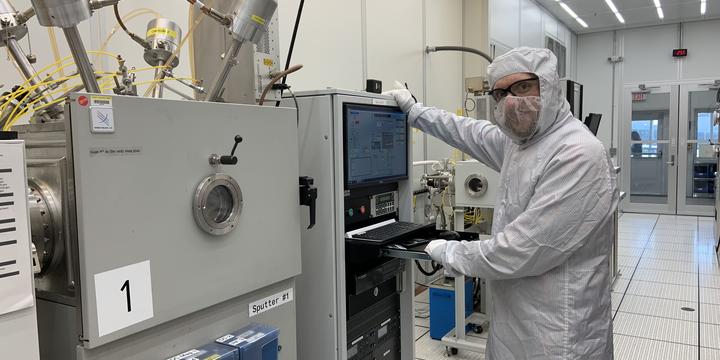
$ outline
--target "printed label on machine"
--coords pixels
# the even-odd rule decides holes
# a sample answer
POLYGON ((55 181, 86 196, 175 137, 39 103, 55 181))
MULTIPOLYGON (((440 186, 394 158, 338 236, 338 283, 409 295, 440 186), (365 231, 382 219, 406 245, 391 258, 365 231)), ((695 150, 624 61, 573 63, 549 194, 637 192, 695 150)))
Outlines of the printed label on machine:
POLYGON ((99 147, 95 148, 89 148, 89 156, 110 155, 139 155, 141 152, 141 148, 137 147, 99 147))
POLYGON ((24 143, 20 141, 14 141, 6 142, 0 141, 0 295, 0 315, 13 312, 33 306, 34 302, 34 294, 31 265, 30 238, 27 215, 27 183, 25 174, 24 143))
POLYGON ((386 100, 378 99, 373 99, 372 101, 374 105, 390 105, 390 102, 386 100))
POLYGON ((115 127, 112 107, 91 107, 91 132, 96 133, 111 133, 115 131, 115 127))
POLYGON ((130 265, 100 273, 94 275, 95 294, 97 309, 98 336, 103 336, 151 318, 154 316, 153 305, 151 276, 150 261, 144 261, 139 263, 130 265))
POLYGON ((262 332, 260 332, 252 336, 248 337, 251 334, 253 334, 252 331, 247 334, 239 335, 237 338, 230 342, 228 344, 232 346, 236 346, 244 342, 248 342, 252 343, 265 336, 266 334, 262 332))
POLYGON ((115 126, 113 113, 112 100, 112 96, 100 96, 96 95, 94 96, 90 96, 91 132, 94 133, 113 133, 115 130, 115 126))
POLYGON ((181 360, 193 355, 199 354, 200 352, 199 350, 193 349, 180 354, 166 360, 181 360))
POLYGON ((291 288, 276 294, 254 302, 249 304, 249 316, 252 317, 284 304, 293 301, 294 297, 294 290, 295 289, 291 288))
POLYGON ((95 106, 112 107, 112 97, 110 96, 100 96, 96 95, 90 97, 91 101, 90 102, 90 106, 95 106))

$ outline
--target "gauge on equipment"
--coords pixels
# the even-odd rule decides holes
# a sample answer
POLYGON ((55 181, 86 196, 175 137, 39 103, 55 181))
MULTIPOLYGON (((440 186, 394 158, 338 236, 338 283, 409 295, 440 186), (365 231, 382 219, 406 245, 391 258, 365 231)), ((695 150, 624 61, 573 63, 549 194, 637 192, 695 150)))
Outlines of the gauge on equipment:
POLYGON ((500 184, 499 173, 475 160, 457 162, 455 169, 454 185, 455 195, 455 205, 461 207, 490 208, 494 208, 500 184))
POLYGON ((214 174, 204 179, 197 188, 194 199, 193 210, 196 223, 203 231, 213 235, 223 235, 228 233, 236 227, 239 221, 243 206, 243 201, 242 192, 237 182, 230 176, 223 174, 214 174))

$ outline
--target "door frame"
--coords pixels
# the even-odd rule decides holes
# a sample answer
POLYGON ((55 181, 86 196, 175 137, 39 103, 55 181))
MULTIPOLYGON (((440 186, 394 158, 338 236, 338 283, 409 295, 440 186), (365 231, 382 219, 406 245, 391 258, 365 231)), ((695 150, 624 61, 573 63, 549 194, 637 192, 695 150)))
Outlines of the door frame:
MULTIPOLYGON (((687 143, 687 125, 680 126, 680 114, 688 115, 688 98, 686 90, 714 84, 717 78, 699 78, 692 79, 669 81, 652 81, 627 83, 623 85, 618 110, 620 123, 618 128, 620 144, 618 151, 618 162, 623 170, 619 180, 621 188, 629 194, 621 202, 622 212, 633 212, 678 215, 705 216, 713 216, 714 210, 712 206, 694 205, 680 204, 679 178, 684 180, 687 174, 687 163, 686 158, 680 159, 680 149, 686 149, 687 143), (630 182, 631 178, 630 157, 630 142, 632 107, 631 93, 638 90, 641 83, 651 90, 658 87, 667 87, 671 88, 670 111, 671 127, 670 134, 671 154, 675 154, 675 165, 668 168, 668 204, 659 205, 647 204, 634 204, 630 202, 631 195, 630 182)), ((685 195, 683 190, 683 200, 685 195)))
MULTIPOLYGON (((701 143, 701 140, 689 140, 687 122, 679 123, 678 152, 677 157, 678 163, 677 213, 683 215, 706 216, 714 216, 714 200, 712 205, 690 205, 686 204, 685 188, 681 188, 681 181, 684 186, 684 179, 686 179, 688 166, 685 152, 687 148, 688 143, 701 143)), ((680 116, 678 120, 681 120, 689 115, 689 95, 691 91, 702 91, 709 90, 714 85, 714 81, 696 81, 692 83, 679 84, 679 112, 680 116)), ((690 119, 685 120, 690 121, 690 119)))
POLYGON ((670 96, 669 113, 669 122, 668 139, 658 141, 659 144, 664 143, 668 144, 668 150, 669 156, 675 159, 674 165, 667 167, 667 194, 668 200, 666 204, 656 204, 632 203, 631 178, 632 171, 631 164, 631 146, 630 148, 632 125, 632 93, 640 90, 640 83, 626 84, 623 89, 620 113, 622 122, 620 127, 621 135, 621 145, 619 150, 622 179, 622 188, 628 195, 622 201, 623 211, 628 212, 667 214, 675 214, 677 206, 677 166, 678 112, 679 106, 678 102, 679 86, 673 82, 659 82, 644 84, 649 92, 669 92, 670 96))

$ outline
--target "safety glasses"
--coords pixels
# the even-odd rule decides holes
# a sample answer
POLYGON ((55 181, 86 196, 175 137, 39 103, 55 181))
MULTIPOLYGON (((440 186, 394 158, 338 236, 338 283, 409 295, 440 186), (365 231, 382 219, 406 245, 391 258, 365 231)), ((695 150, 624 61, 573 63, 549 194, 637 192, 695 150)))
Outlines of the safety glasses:
POLYGON ((519 96, 530 96, 539 94, 540 89, 539 78, 535 76, 531 78, 518 81, 505 88, 492 89, 489 93, 497 103, 508 95, 519 96))

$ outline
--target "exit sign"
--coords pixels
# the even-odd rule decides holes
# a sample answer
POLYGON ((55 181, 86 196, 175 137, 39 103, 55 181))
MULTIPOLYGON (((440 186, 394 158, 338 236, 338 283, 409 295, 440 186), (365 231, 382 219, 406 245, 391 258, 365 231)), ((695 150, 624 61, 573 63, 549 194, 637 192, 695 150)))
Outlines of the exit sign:
POLYGON ((686 49, 674 49, 673 52, 673 57, 686 57, 688 54, 688 50, 686 49))
POLYGON ((632 101, 636 102, 645 101, 647 100, 647 92, 632 92, 632 101))

